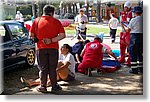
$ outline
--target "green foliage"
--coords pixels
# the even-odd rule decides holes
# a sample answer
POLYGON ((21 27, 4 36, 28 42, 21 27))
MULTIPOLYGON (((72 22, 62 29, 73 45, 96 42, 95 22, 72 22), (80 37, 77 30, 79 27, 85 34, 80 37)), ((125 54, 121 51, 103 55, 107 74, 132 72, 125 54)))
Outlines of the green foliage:
POLYGON ((23 15, 23 16, 26 15, 32 15, 32 5, 27 5, 23 6, 20 6, 16 8, 16 10, 21 12, 23 15))
POLYGON ((9 15, 4 19, 7 20, 13 20, 15 18, 11 15, 9 15))
MULTIPOLYGON (((105 27, 103 28, 97 27, 87 26, 87 34, 92 34, 93 35, 97 34, 101 32, 104 32, 104 34, 109 34, 109 30, 110 32, 109 28, 105 27)), ((66 34, 76 34, 76 33, 75 29, 71 30, 65 30, 66 34)), ((118 28, 117 31, 117 35, 119 35, 119 34, 121 31, 122 30, 118 28)))
POLYGON ((31 19, 32 16, 30 15, 25 15, 24 17, 24 21, 32 20, 31 19))

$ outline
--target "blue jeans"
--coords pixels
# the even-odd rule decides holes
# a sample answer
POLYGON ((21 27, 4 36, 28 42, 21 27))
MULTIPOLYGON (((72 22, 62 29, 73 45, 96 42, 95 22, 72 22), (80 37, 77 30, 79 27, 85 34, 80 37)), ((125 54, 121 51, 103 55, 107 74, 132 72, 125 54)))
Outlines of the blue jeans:
POLYGON ((131 65, 132 63, 133 62, 138 62, 136 61, 143 62, 143 33, 130 33, 130 40, 129 51, 131 58, 131 65))

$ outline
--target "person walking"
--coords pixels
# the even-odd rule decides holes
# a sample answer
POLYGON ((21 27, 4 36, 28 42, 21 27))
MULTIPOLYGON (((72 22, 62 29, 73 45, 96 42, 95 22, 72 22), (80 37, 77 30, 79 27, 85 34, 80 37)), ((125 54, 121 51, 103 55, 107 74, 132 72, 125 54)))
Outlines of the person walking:
POLYGON ((87 30, 86 25, 88 23, 88 19, 86 15, 84 13, 83 9, 80 9, 79 12, 79 16, 78 14, 75 18, 75 24, 77 25, 76 28, 76 35, 79 35, 80 34, 85 41, 86 38, 86 28, 87 30))
POLYGON ((111 19, 109 20, 108 25, 110 29, 110 35, 112 44, 113 43, 115 42, 116 34, 117 29, 119 22, 117 18, 115 18, 115 14, 113 12, 111 15, 111 19))
MULTIPOLYGON (((128 50, 129 46, 130 38, 130 33, 125 31, 122 26, 122 32, 120 32, 120 55, 119 62, 122 63, 127 62, 127 66, 128 64, 130 67, 130 63, 129 48, 128 50), (127 54, 128 58, 126 62, 125 60, 126 52, 127 49, 127 54)), ((132 5, 130 1, 126 1, 128 2, 125 2, 124 7, 124 9, 121 13, 121 18, 120 19, 121 25, 125 24, 129 24, 129 23, 133 16, 131 11, 132 9, 131 5, 132 7, 132 5)))
POLYGON ((131 11, 133 12, 135 17, 131 19, 131 20, 128 26, 127 25, 127 29, 124 25, 124 30, 125 28, 127 32, 130 32, 130 43, 129 48, 131 59, 131 70, 129 72, 134 74, 138 74, 138 72, 143 73, 143 20, 142 13, 143 11, 141 7, 139 6, 135 6, 133 10, 131 11))
POLYGON ((56 70, 58 62, 58 54, 59 56, 58 50, 59 46, 58 41, 59 41, 66 37, 64 29, 60 21, 53 17, 54 16, 54 12, 55 10, 54 6, 50 5, 45 5, 43 9, 43 14, 42 16, 35 19, 30 30, 30 37, 34 39, 36 47, 36 51, 38 64, 40 81, 40 85, 41 86, 37 87, 37 91, 42 92, 47 92, 47 78, 49 75, 52 86, 52 91, 62 90, 60 89, 62 89, 60 85, 57 82, 57 77, 56 70))

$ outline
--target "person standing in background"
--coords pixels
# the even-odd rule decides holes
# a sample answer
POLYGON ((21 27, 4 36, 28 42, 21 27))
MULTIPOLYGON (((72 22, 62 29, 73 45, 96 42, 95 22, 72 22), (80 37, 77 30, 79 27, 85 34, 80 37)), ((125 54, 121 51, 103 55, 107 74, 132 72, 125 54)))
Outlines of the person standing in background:
POLYGON ((30 37, 37 40, 35 40, 36 46, 36 51, 38 64, 39 72, 40 81, 40 85, 41 86, 37 87, 37 91, 42 92, 47 92, 47 80, 48 76, 49 76, 52 86, 52 91, 57 91, 62 89, 60 85, 57 83, 57 79, 56 68, 57 68, 59 52, 58 53, 59 46, 58 41, 59 41, 66 37, 64 29, 60 21, 53 17, 54 15, 55 8, 53 6, 49 5, 45 5, 43 9, 43 14, 42 16, 35 19, 30 30, 30 37))
POLYGON ((127 29, 124 25, 124 30, 125 28, 127 32, 130 32, 130 43, 129 48, 131 59, 131 70, 129 72, 134 74, 138 74, 138 72, 143 73, 143 20, 142 13, 143 11, 141 7, 140 6, 136 6, 132 11, 133 12, 135 17, 131 19, 131 20, 128 26, 127 25, 127 29))
MULTIPOLYGON (((128 63, 126 64, 130 66, 130 58, 128 49, 130 40, 130 32, 126 32, 123 27, 122 28, 122 32, 120 32, 120 55, 121 55, 118 61, 121 63, 124 63, 125 61, 125 53, 127 49, 127 54, 128 58, 126 62, 128 63)), ((124 25, 122 24, 129 24, 129 23, 132 18, 132 11, 131 13, 132 8, 131 7, 132 5, 130 1, 126 1, 128 2, 125 2, 124 6, 124 10, 121 12, 121 16, 120 21, 122 26, 124 25)))
POLYGON ((86 28, 87 30, 86 25, 88 23, 88 19, 86 15, 84 13, 83 9, 80 9, 79 12, 80 14, 75 17, 75 24, 77 25, 76 30, 76 35, 80 36, 77 34, 81 34, 82 37, 85 41, 86 37, 86 28))
POLYGON ((17 11, 17 13, 15 17, 15 20, 19 22, 24 26, 24 19, 22 13, 19 11, 17 11))
POLYGON ((111 19, 109 20, 108 25, 110 29, 110 35, 112 44, 113 43, 115 42, 116 34, 117 29, 119 22, 117 18, 115 18, 115 14, 113 12, 111 15, 111 19))

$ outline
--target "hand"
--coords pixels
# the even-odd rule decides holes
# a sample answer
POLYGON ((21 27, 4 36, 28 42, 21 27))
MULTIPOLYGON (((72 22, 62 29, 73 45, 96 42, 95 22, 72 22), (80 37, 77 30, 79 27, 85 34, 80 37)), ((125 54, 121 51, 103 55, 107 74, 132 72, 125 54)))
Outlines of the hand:
POLYGON ((84 24, 84 21, 82 21, 81 24, 84 24))
POLYGON ((79 64, 82 62, 78 61, 76 62, 79 64))
POLYGON ((118 59, 116 57, 115 60, 116 61, 118 62, 118 59))
POLYGON ((43 40, 42 40, 44 44, 48 44, 52 43, 52 40, 49 38, 43 38, 43 40))

